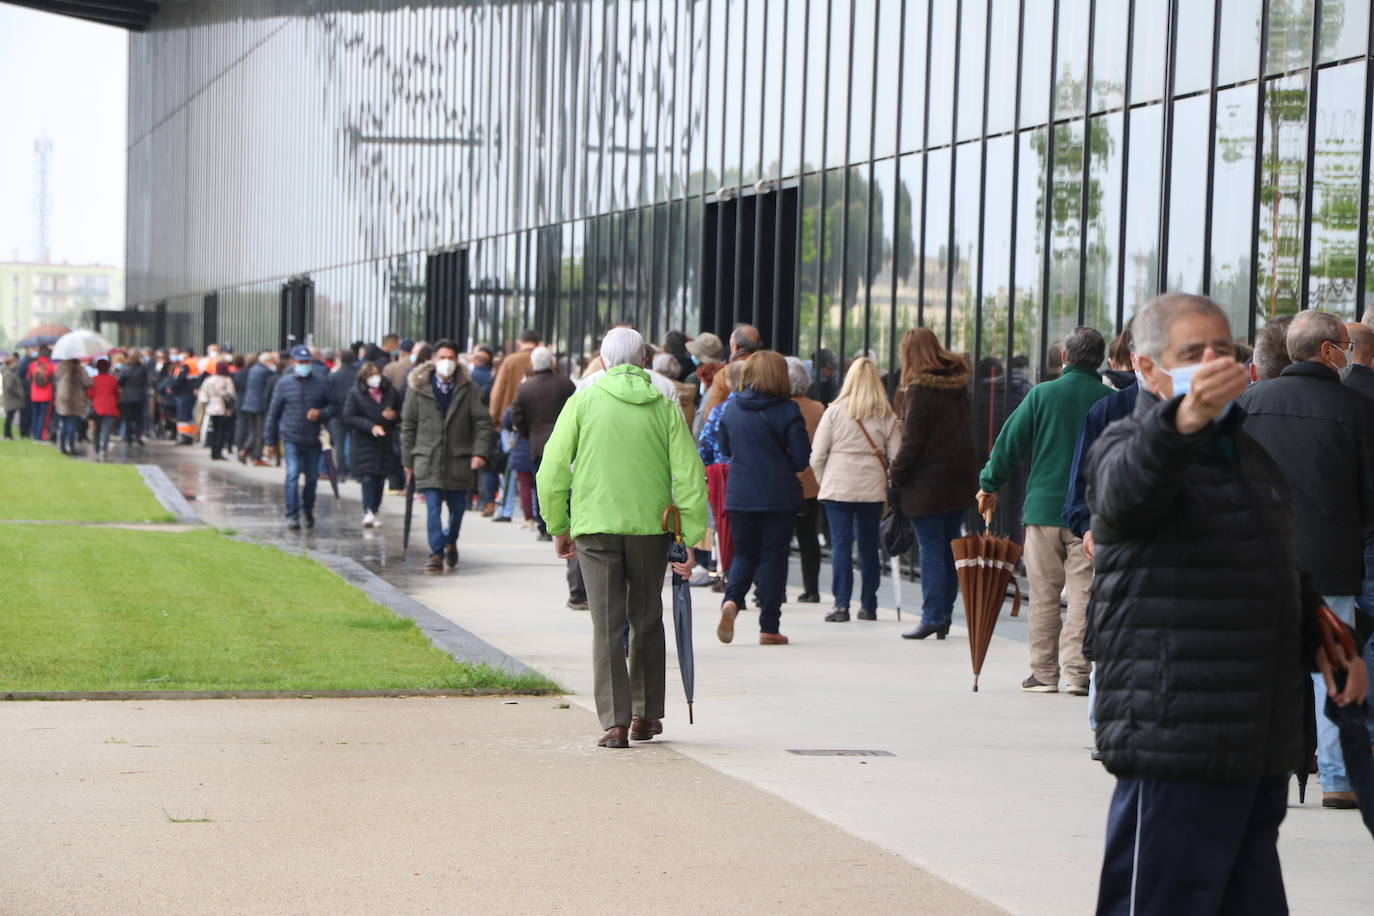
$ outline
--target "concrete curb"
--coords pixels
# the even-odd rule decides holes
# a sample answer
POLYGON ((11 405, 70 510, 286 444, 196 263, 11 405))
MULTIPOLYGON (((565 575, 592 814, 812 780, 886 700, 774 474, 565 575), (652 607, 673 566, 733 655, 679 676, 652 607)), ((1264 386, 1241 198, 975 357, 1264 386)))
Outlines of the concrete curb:
POLYGON ((411 619, 436 646, 460 661, 485 664, 513 675, 543 675, 405 594, 352 559, 305 549, 305 555, 325 566, 365 594, 372 600, 389 608, 399 616, 411 619))
POLYGON ((177 522, 189 524, 203 524, 203 520, 177 489, 159 466, 150 464, 136 464, 136 468, 153 494, 163 506, 176 517, 177 522))
POLYGON ((302 699, 462 697, 535 696, 560 696, 557 690, 535 690, 516 692, 504 689, 490 688, 399 689, 316 690, 219 690, 151 691, 13 691, 0 693, 0 701, 102 701, 244 699, 302 699))

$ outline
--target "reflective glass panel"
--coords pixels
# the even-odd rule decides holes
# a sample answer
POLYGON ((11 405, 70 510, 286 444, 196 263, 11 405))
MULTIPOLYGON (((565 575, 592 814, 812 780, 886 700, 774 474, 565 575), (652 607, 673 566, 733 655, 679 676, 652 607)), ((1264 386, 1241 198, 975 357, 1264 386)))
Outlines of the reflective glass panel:
POLYGON ((1056 97, 1055 118, 1081 116, 1084 111, 1087 98, 1086 75, 1090 0, 1059 0, 1059 22, 1056 71, 1056 97))
POLYGON ((1032 126, 1047 123, 1049 110, 1050 72, 1054 20, 1052 0, 1025 0, 1023 22, 1021 52, 1021 96, 1019 125, 1032 126))
POLYGON ((818 330, 820 309, 819 279, 822 219, 821 206, 821 174, 813 173, 803 178, 800 189, 801 233, 799 248, 799 274, 798 353, 804 359, 812 359, 819 346, 818 330))
POLYGON ((1256 90, 1254 84, 1220 92, 1217 102, 1215 168, 1213 182, 1213 222, 1211 244, 1211 298, 1226 310, 1234 333, 1241 338, 1247 334, 1250 297, 1250 232, 1238 232, 1236 228, 1251 225, 1254 193, 1256 90))
POLYGON ((1129 4, 1110 2, 1097 2, 1095 10, 1092 72, 1093 88, 1093 110, 1097 112, 1118 107, 1124 102, 1127 27, 1129 14, 1129 4))
POLYGON ((964 140, 981 136, 983 116, 984 74, 987 32, 986 27, 986 7, 981 1, 962 5, 962 15, 960 24, 957 125, 957 139, 964 140))
POLYGON ((1129 321, 1134 312, 1156 295, 1159 260, 1159 227, 1162 125, 1163 109, 1158 104, 1131 111, 1131 127, 1127 200, 1125 219, 1127 228, 1123 298, 1124 321, 1129 321))
POLYGON ((899 334, 919 324, 919 296, 920 268, 918 264, 918 247, 920 243, 920 210, 923 164, 923 157, 920 153, 900 157, 898 170, 897 203, 894 228, 895 245, 893 255, 894 281, 896 305, 896 327, 899 334))
POLYGON ((826 149, 824 159, 824 167, 831 168, 846 163, 846 143, 849 131, 849 80, 856 77, 850 73, 850 3, 843 0, 834 0, 830 4, 830 27, 827 77, 829 81, 825 95, 826 115, 826 149))
POLYGON ((1043 278, 1042 265, 1046 196, 1044 153, 1048 143, 1047 128, 1039 128, 1018 135, 1017 195, 1013 339, 1012 344, 1013 356, 1007 371, 1014 382, 1019 382, 1028 389, 1039 367, 1042 348, 1043 278))
POLYGON ((1180 2, 1178 6, 1179 14, 1174 92, 1181 94, 1210 87, 1214 20, 1214 6, 1210 3, 1180 2))
MULTIPOLYGON (((870 214, 870 284, 869 347, 877 355, 879 363, 885 369, 896 365, 892 350, 896 340, 893 331, 894 256, 897 244, 893 229, 897 191, 897 158, 891 158, 875 163, 870 214)), ((908 252, 905 257, 909 260, 912 253, 908 252)))
POLYGON ((924 119, 926 111, 927 23, 927 3, 920 0, 906 0, 904 5, 903 56, 901 83, 902 107, 899 145, 902 152, 923 148, 924 119))
POLYGON ((878 0, 854 0, 852 65, 850 93, 848 151, 845 162, 857 162, 870 159, 873 124, 873 94, 878 0))
POLYGON ((946 148, 928 153, 926 164, 926 191, 922 259, 922 279, 920 324, 931 329, 943 340, 946 335, 946 320, 948 304, 947 276, 950 254, 949 250, 951 155, 950 149, 946 148))
POLYGON ((1304 193, 1308 96, 1307 74, 1303 73, 1265 82, 1265 137, 1260 184, 1261 210, 1258 229, 1259 251, 1257 303, 1261 325, 1274 317, 1294 313, 1301 308, 1302 240, 1302 223, 1306 209, 1304 193))
POLYGON ((1266 74, 1277 74, 1308 66, 1311 59, 1312 27, 1313 22, 1312 7, 1313 0, 1275 0, 1270 3, 1269 42, 1266 60, 1266 74))
POLYGON ((928 145, 933 147, 948 143, 951 137, 952 121, 954 114, 954 77, 956 30, 956 3, 935 3, 931 15, 931 32, 928 113, 928 145))
POLYGON ((869 186, 867 165, 847 168, 848 204, 843 210, 846 236, 845 240, 843 306, 844 326, 841 346, 848 357, 866 348, 866 322, 868 290, 874 270, 869 255, 867 237, 870 226, 869 217, 869 186))
POLYGON ((1049 245, 1050 249, 1050 286, 1046 296, 1049 306, 1048 338, 1051 352, 1078 323, 1081 217, 1081 198, 1083 187, 1083 162, 1084 124, 1079 121, 1056 125, 1053 130, 1054 144, 1053 179, 1049 245))
POLYGON ((981 335, 976 357, 980 366, 988 357, 998 360, 1003 373, 1008 349, 1009 274, 1011 263, 1011 218, 1014 199, 1012 180, 1012 161, 1016 137, 1004 136, 988 140, 986 155, 987 167, 986 189, 984 197, 980 311, 981 335))
POLYGON ((1356 307, 1356 268, 1359 257, 1358 245, 1363 139, 1363 91, 1366 69, 1363 61, 1320 71, 1318 87, 1311 208, 1312 234, 1308 306, 1333 312, 1353 321, 1356 307))
POLYGON ((993 0, 991 21, 989 27, 991 31, 991 51, 989 60, 987 129, 990 135, 1014 128, 1017 75, 1016 69, 1019 37, 1019 0, 993 0))
POLYGON ((1218 60, 1218 84, 1223 85, 1255 78, 1258 68, 1263 0, 1223 0, 1221 23, 1220 53, 1218 60))
POLYGON ((1170 165, 1171 187, 1169 221, 1169 251, 1166 288, 1171 291, 1195 292, 1203 289, 1203 262, 1207 175, 1207 146, 1209 109, 1207 96, 1197 96, 1175 103, 1172 152, 1170 165))
POLYGON ((1135 6, 1135 18, 1132 42, 1132 74, 1131 103, 1155 100, 1163 98, 1165 85, 1165 67, 1167 60, 1168 22, 1169 4, 1164 2, 1137 2, 1135 6))
POLYGON ((902 88, 898 79, 901 32, 901 0, 878 0, 877 67, 877 78, 874 88, 874 158, 889 156, 896 152, 899 107, 898 98, 902 88))
POLYGON ((949 348, 954 352, 967 355, 972 363, 977 324, 976 293, 980 254, 978 242, 980 225, 981 187, 981 141, 962 144, 956 148, 957 166, 955 175, 953 243, 949 260, 951 275, 951 309, 949 325, 949 348))
POLYGON ((786 18, 785 41, 785 73, 781 88, 783 95, 782 128, 782 175, 796 174, 800 164, 805 115, 803 105, 807 89, 808 68, 806 54, 807 3, 792 0, 784 5, 786 18))
POLYGON ((1322 0, 1322 34, 1318 56, 1319 62, 1337 61, 1365 54, 1367 50, 1370 7, 1369 0, 1322 0))
POLYGON ((1090 123, 1087 201, 1085 217, 1084 306, 1084 324, 1097 328, 1109 337, 1116 328, 1116 322, 1122 191, 1122 114, 1116 113, 1095 118, 1090 123))

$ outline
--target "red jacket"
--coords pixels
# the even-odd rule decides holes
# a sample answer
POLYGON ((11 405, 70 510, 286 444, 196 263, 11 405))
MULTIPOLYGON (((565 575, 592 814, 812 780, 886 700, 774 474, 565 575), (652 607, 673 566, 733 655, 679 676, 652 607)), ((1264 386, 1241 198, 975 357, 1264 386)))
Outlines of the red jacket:
POLYGON ((98 374, 93 377, 89 395, 94 413, 98 416, 119 416, 118 404, 119 386, 114 376, 107 372, 98 374))
POLYGON ((55 367, 52 361, 46 357, 39 357, 30 363, 26 374, 31 386, 31 401, 37 403, 49 403, 53 401, 54 394, 53 385, 55 373, 55 367), (41 370, 46 376, 47 384, 40 385, 35 382, 35 376, 41 370))

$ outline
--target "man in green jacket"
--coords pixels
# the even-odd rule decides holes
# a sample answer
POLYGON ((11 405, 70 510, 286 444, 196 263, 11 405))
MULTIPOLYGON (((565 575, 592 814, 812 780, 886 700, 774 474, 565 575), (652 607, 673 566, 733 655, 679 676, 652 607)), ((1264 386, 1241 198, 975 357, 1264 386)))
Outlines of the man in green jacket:
POLYGON ((1063 373, 1060 378, 1035 386, 1008 419, 997 438, 979 480, 978 509, 987 517, 996 507, 997 493, 1028 454, 1031 462, 1023 513, 1026 528, 1024 557, 1030 586, 1029 643, 1031 673, 1022 684, 1024 691, 1058 693, 1062 662, 1068 694, 1087 696, 1090 666, 1082 654, 1086 610, 1092 578, 1092 563, 1063 518, 1064 496, 1078 434, 1089 408, 1113 391, 1102 383, 1097 373, 1105 354, 1105 338, 1091 327, 1078 327, 1063 342, 1063 373), (1059 598, 1067 583, 1067 620, 1060 620, 1059 598))
MULTIPOLYGON (((670 537, 662 529, 664 508, 675 504, 680 511, 684 544, 698 543, 707 526, 705 472, 678 405, 663 398, 642 367, 646 350, 641 335, 630 328, 608 331, 599 352, 607 368, 605 375, 567 400, 545 448, 537 475, 539 504, 559 558, 579 557, 594 628, 593 662, 597 711, 604 731, 599 747, 628 748, 628 739, 647 740, 662 731, 666 679, 662 594, 670 537), (627 620, 630 629, 628 674, 626 668, 624 633, 627 620)), ((689 548, 686 562, 673 567, 678 574, 689 577, 694 558, 689 548)))

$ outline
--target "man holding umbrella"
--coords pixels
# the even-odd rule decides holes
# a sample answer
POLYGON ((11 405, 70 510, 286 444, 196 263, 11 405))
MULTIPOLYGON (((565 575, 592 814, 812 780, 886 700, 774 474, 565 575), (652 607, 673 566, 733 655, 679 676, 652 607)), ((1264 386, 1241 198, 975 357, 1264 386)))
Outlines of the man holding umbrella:
MULTIPOLYGON (((632 329, 618 328, 608 332, 599 350, 607 370, 595 383, 573 395, 564 406, 544 451, 537 479, 540 507, 560 558, 580 557, 594 630, 593 661, 597 710, 605 734, 597 743, 601 747, 628 748, 628 739, 645 740, 661 733, 665 698, 665 641, 662 606, 663 577, 671 538, 662 530, 665 506, 678 506, 685 544, 700 542, 706 526, 705 472, 680 409, 657 391, 643 367, 645 348, 641 335, 632 329), (623 636, 627 619, 630 631, 628 674, 623 636)), ((672 564, 678 576, 689 576, 694 557, 689 549, 684 563, 672 564)))
POLYGON ((1110 808, 1098 913, 1287 913, 1276 844, 1287 801, 1288 773, 1299 756, 1305 671, 1320 669, 1337 706, 1362 703, 1368 677, 1359 659, 1346 659, 1347 681, 1338 691, 1325 651, 1317 648, 1317 611, 1323 598, 1300 569, 1288 484, 1276 463, 1246 431, 1246 411, 1233 403, 1250 380, 1236 360, 1226 314, 1206 297, 1170 293, 1147 304, 1134 318, 1136 353, 1143 384, 1134 413, 1107 428, 1087 456, 1088 492, 1096 574, 1089 625, 1097 665, 1097 742, 1105 767, 1119 779, 1110 808))

